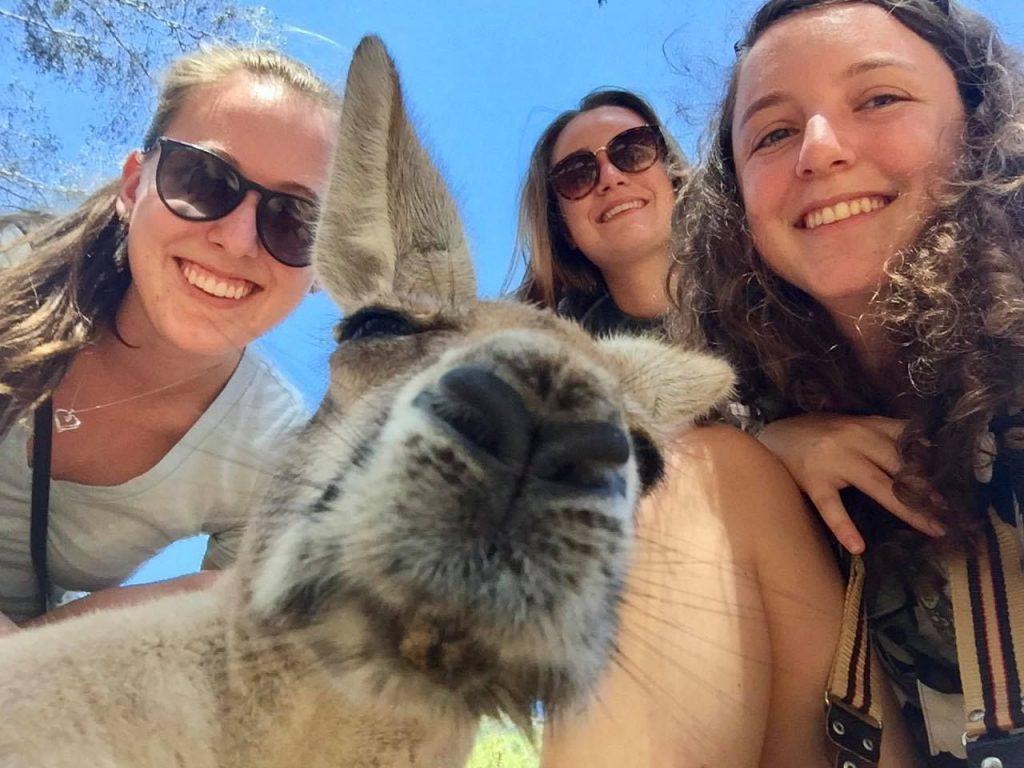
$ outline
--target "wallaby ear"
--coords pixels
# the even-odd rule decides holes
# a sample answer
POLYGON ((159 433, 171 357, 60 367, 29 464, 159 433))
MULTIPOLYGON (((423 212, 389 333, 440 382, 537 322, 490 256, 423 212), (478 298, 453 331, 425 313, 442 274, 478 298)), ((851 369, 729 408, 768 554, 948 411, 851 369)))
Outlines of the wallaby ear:
POLYGON ((652 438, 659 442, 666 440, 679 429, 724 402, 731 394, 735 379, 734 372, 727 362, 704 352, 688 350, 643 337, 619 336, 599 340, 601 351, 607 355, 610 367, 618 373, 623 391, 627 413, 631 421, 645 425, 652 438))
POLYGON ((426 294, 448 306, 476 296, 472 266, 456 208, 441 176, 421 146, 405 112, 397 71, 381 40, 369 35, 358 44, 349 70, 331 176, 314 244, 314 260, 321 282, 346 313, 391 294, 402 295, 426 294))

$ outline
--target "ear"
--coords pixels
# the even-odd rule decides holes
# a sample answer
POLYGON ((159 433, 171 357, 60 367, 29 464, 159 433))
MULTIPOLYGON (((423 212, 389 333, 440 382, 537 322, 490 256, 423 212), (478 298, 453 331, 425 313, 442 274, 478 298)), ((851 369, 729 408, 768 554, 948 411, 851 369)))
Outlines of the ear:
POLYGON ((372 35, 363 39, 357 47, 349 70, 331 176, 314 245, 314 261, 322 284, 346 313, 389 294, 426 294, 447 305, 476 297, 472 267, 456 208, 442 179, 416 137, 405 112, 397 71, 382 42, 372 35))
POLYGON ((124 221, 128 220, 135 203, 141 178, 143 155, 139 150, 133 150, 127 156, 123 164, 116 204, 116 210, 119 217, 124 221))
POLYGON ((723 360, 703 352, 688 350, 643 337, 618 336, 599 340, 600 349, 608 356, 610 368, 618 373, 623 390, 628 418, 638 424, 645 425, 652 438, 660 443, 672 436, 676 431, 725 401, 731 394, 735 379, 733 369, 723 360))

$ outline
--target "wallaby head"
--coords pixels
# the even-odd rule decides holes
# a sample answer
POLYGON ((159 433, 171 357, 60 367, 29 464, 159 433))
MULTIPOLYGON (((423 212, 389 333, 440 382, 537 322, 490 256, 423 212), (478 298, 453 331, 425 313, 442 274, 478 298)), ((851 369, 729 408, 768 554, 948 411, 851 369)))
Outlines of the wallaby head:
POLYGON ((627 568, 637 498, 659 480, 662 448, 672 433, 727 395, 733 376, 725 363, 650 340, 632 338, 592 339, 574 325, 541 310, 513 303, 477 301, 469 257, 454 204, 405 115, 397 73, 380 40, 370 37, 360 43, 350 69, 333 172, 316 241, 315 260, 322 283, 345 311, 332 356, 330 389, 266 513, 253 524, 241 564, 247 621, 260 632, 289 631, 308 640, 308 648, 352 696, 437 716, 469 718, 502 710, 522 721, 537 700, 556 708, 591 688, 610 656, 616 631, 616 609, 627 568))

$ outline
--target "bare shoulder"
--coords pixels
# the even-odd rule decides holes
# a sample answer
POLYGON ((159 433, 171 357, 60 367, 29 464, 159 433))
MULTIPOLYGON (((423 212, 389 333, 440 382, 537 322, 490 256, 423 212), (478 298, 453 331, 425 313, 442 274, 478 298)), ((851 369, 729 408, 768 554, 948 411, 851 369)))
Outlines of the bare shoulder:
POLYGON ((734 428, 721 424, 689 429, 678 436, 665 456, 666 472, 663 482, 647 505, 648 514, 642 523, 664 531, 685 531, 690 535, 719 530, 727 539, 727 546, 737 559, 755 561, 768 545, 796 537, 805 542, 819 538, 800 492, 782 463, 757 440, 734 428))
POLYGON ((771 484, 774 490, 798 493, 785 468, 778 459, 757 440, 735 428, 724 425, 710 425, 688 429, 681 433, 672 444, 667 460, 677 472, 682 472, 684 477, 694 472, 721 482, 724 489, 737 496, 747 492, 756 495, 756 488, 771 484), (756 480, 754 488, 744 484, 745 480, 756 480))

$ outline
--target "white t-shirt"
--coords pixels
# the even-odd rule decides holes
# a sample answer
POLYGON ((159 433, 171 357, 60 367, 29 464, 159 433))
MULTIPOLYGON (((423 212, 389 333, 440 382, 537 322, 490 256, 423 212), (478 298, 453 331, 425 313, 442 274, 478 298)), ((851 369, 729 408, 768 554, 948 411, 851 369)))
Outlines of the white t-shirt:
MULTIPOLYGON (((48 547, 49 573, 54 586, 67 590, 93 591, 122 583, 140 564, 173 541, 203 533, 211 534, 206 559, 219 568, 233 561, 244 525, 263 495, 262 489, 288 448, 290 435, 309 418, 298 393, 259 355, 248 348, 223 390, 182 439, 152 469, 118 486, 98 487, 63 481, 51 481, 48 547)), ((31 471, 26 461, 26 445, 31 428, 17 423, 0 442, 0 611, 18 622, 37 614, 37 587, 30 554, 31 471)))

